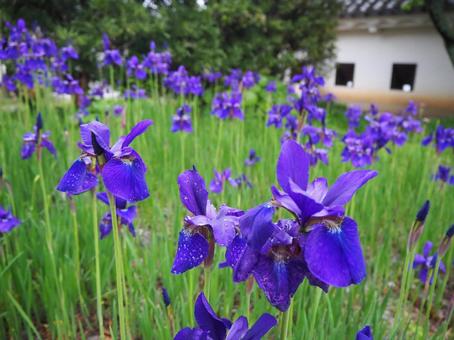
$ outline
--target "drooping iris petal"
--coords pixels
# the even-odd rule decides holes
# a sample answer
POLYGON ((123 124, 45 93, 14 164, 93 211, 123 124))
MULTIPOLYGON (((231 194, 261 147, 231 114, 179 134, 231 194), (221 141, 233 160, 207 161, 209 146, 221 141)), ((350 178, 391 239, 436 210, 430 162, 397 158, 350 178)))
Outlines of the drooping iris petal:
POLYGON ((92 132, 96 136, 96 140, 101 147, 105 150, 109 150, 110 140, 110 131, 108 127, 104 124, 97 121, 92 121, 92 122, 85 124, 80 125, 80 132, 82 143, 88 146, 92 146, 92 132))
POLYGON ((117 207, 117 214, 121 219, 122 224, 127 225, 132 224, 137 214, 137 207, 135 206, 131 206, 126 209, 118 209, 117 207))
POLYGON ((225 340, 234 340, 243 339, 243 337, 246 333, 248 330, 248 321, 246 317, 242 316, 240 316, 232 325, 232 326, 229 330, 229 331, 225 340))
POLYGON ((149 196, 148 188, 145 179, 146 168, 143 162, 137 154, 134 159, 125 161, 121 159, 115 158, 110 159, 104 166, 102 171, 102 175, 106 188, 115 196, 130 202, 134 202, 143 200, 149 196))
POLYGON ((185 205, 188 210, 195 215, 205 215, 208 197, 208 193, 206 189, 204 180, 199 174, 196 169, 191 170, 187 170, 178 176, 178 182, 181 202, 185 205))
POLYGON ((21 221, 14 216, 11 212, 12 211, 4 210, 0 205, 0 233, 5 233, 9 232, 21 223, 21 221))
POLYGON ((304 190, 306 189, 309 177, 310 158, 309 156, 298 143, 292 140, 287 140, 282 146, 277 165, 277 179, 280 185, 285 192, 288 192, 290 188, 289 183, 290 179, 304 190))
POLYGON ((421 265, 424 265, 426 261, 425 257, 420 254, 415 254, 415 257, 413 263, 413 268, 415 268, 421 265))
POLYGON ((196 301, 195 306, 194 315, 197 323, 202 330, 209 332, 210 336, 214 339, 225 339, 227 329, 231 326, 230 321, 221 318, 217 316, 208 302, 203 292, 201 292, 196 301))
POLYGON ((258 285, 264 292, 267 298, 271 304, 282 311, 286 311, 290 304, 289 281, 287 268, 286 264, 282 261, 275 262, 271 257, 261 256, 253 271, 253 273, 258 285))
POLYGON ((24 142, 21 149, 21 158, 25 160, 25 159, 29 159, 33 154, 35 150, 35 146, 36 146, 34 142, 24 142))
POLYGON ((270 330, 277 324, 277 321, 275 317, 267 313, 264 313, 254 324, 241 339, 242 340, 258 340, 260 339, 270 330))
POLYGON ((93 174, 88 171, 85 163, 83 160, 77 159, 72 165, 64 175, 60 181, 56 189, 59 191, 74 195, 82 193, 89 190, 97 185, 98 181, 97 177, 93 174))
POLYGON ((122 144, 123 148, 129 146, 134 139, 145 132, 153 123, 151 120, 147 119, 140 122, 135 125, 124 139, 122 144))
POLYGON ((363 280, 366 275, 366 270, 365 263, 360 243, 356 221, 346 216, 342 223, 336 227, 328 227, 322 224, 315 227, 312 231, 308 233, 304 251, 305 260, 311 273, 320 280, 336 287, 344 287, 353 284, 357 284, 363 280))
MULTIPOLYGON (((249 246, 245 246, 233 268, 233 282, 239 282, 244 281, 251 275, 253 270, 257 264, 259 260, 259 253, 255 250, 249 246)), ((239 254, 232 254, 233 256, 237 256, 239 254)))
POLYGON ((179 235, 178 246, 173 265, 171 271, 174 274, 179 274, 184 272, 201 264, 207 256, 208 254, 209 245, 207 240, 204 237, 197 233, 191 234, 190 230, 182 230, 179 235))
POLYGON ((101 220, 99 225, 100 239, 102 239, 111 233, 112 229, 112 220, 110 212, 107 212, 103 217, 101 220))
POLYGON ((227 249, 225 255, 226 261, 220 264, 219 267, 222 268, 229 266, 233 268, 236 264, 240 258, 246 247, 247 243, 246 239, 242 237, 238 234, 227 247, 227 249))
POLYGON ((345 205, 352 197, 355 192, 368 181, 373 178, 378 174, 376 171, 368 170, 354 170, 341 175, 331 187, 323 200, 323 204, 327 206, 345 205))
POLYGON ((51 142, 47 139, 42 139, 41 144, 41 146, 47 149, 52 155, 56 156, 56 154, 57 152, 55 147, 52 142, 51 142))

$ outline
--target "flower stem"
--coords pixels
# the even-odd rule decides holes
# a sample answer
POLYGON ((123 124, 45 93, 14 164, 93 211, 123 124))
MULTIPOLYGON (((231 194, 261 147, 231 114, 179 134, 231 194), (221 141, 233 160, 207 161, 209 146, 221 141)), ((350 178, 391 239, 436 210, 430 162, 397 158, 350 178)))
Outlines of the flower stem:
POLYGON ((73 226, 74 248, 74 254, 75 276, 76 283, 80 306, 85 316, 87 315, 86 306, 83 299, 81 291, 80 272, 80 257, 79 236, 78 225, 76 213, 75 211, 71 211, 73 226))
POLYGON ((280 339, 282 340, 287 339, 289 324, 290 323, 291 305, 290 306, 287 311, 282 313, 281 323, 280 328, 280 339))
POLYGON ((115 199, 112 194, 108 193, 113 228, 114 248, 116 275, 117 298, 119 319, 120 339, 126 339, 126 324, 125 320, 124 297, 124 281, 122 253, 121 243, 120 239, 118 221, 116 211, 115 199))
POLYGON ((93 192, 92 206, 93 210, 93 234, 94 238, 95 258, 95 270, 96 292, 97 313, 99 333, 101 339, 104 339, 103 313, 102 308, 101 283, 100 259, 99 242, 99 233, 97 213, 97 200, 95 192, 93 192))

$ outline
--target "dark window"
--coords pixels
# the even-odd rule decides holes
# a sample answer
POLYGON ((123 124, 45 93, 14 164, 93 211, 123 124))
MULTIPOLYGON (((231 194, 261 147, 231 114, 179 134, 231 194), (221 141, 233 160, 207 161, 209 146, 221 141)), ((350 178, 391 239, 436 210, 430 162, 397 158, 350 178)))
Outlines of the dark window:
POLYGON ((397 64, 393 64, 392 68, 391 89, 402 90, 408 92, 413 91, 416 71, 416 64, 399 64, 395 63, 397 64))
POLYGON ((353 86, 354 68, 355 65, 352 63, 337 63, 336 66, 336 70, 335 85, 346 86, 351 87, 353 86))

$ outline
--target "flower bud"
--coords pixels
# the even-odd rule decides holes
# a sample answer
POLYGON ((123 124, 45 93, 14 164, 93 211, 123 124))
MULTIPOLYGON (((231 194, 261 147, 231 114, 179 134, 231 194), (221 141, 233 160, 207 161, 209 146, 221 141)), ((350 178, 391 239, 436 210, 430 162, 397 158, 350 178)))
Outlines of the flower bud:
POLYGON ((451 240, 454 235, 454 224, 448 228, 448 229, 438 249, 439 256, 442 257, 443 257, 449 248, 451 241, 451 240))
POLYGON ((162 287, 161 289, 162 293, 162 297, 165 305, 166 307, 170 306, 171 303, 170 298, 167 291, 165 287, 162 287))
POLYGON ((37 132, 38 132, 43 129, 43 124, 42 115, 40 111, 37 116, 36 123, 37 132))
POLYGON ((430 203, 427 199, 425 202, 418 212, 416 216, 416 219, 411 229, 407 245, 409 249, 413 248, 417 242, 421 235, 424 229, 424 224, 429 211, 430 205, 430 203))
POLYGON ((416 220, 422 223, 424 223, 429 211, 430 207, 430 201, 426 200, 425 202, 418 212, 416 216, 416 220))

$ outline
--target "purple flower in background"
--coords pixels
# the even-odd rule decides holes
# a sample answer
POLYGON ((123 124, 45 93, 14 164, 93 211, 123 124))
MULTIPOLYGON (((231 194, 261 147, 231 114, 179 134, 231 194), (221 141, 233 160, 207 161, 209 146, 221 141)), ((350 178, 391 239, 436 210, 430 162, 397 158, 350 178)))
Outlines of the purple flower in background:
POLYGON ((374 116, 378 115, 379 111, 379 110, 377 105, 372 103, 371 105, 370 103, 370 107, 369 112, 372 116, 374 116))
POLYGON ((248 166, 252 166, 259 162, 261 159, 261 157, 257 156, 256 152, 254 149, 250 149, 249 154, 246 160, 245 161, 245 165, 248 166))
POLYGON ((214 98, 212 104, 212 109, 211 114, 216 116, 221 119, 234 119, 234 118, 242 120, 244 119, 244 114, 241 107, 242 100, 242 96, 241 92, 235 92, 230 93, 226 92, 217 94, 214 98))
POLYGON ((107 34, 105 33, 104 32, 102 37, 103 41, 104 52, 103 59, 103 65, 105 66, 112 65, 116 65, 121 66, 123 62, 122 57, 118 49, 111 49, 111 45, 110 40, 107 34))
POLYGON ((5 74, 2 79, 2 84, 8 92, 15 92, 17 89, 17 87, 14 81, 14 77, 11 77, 5 74))
POLYGON ((272 93, 276 92, 277 88, 276 81, 269 81, 265 87, 265 91, 270 92, 268 93, 272 93))
POLYGON ((135 85, 133 85, 130 89, 126 89, 124 92, 124 98, 127 99, 143 99, 147 98, 146 92, 145 89, 140 88, 135 85))
POLYGON ((330 103, 335 101, 336 100, 336 96, 332 93, 330 92, 328 93, 327 93, 323 99, 325 102, 330 103))
POLYGON ((433 176, 433 179, 436 181, 440 181, 447 184, 454 185, 454 175, 450 175, 451 171, 451 168, 446 166, 440 165, 439 165, 437 173, 433 176))
POLYGON ((62 76, 64 77, 63 78, 55 77, 52 79, 52 86, 57 94, 70 94, 83 95, 83 91, 79 84, 78 80, 74 79, 70 74, 66 74, 62 76))
POLYGON ((203 292, 201 292, 196 300, 194 308, 194 316, 197 323, 198 327, 194 328, 187 327, 180 330, 174 338, 176 340, 200 340, 204 339, 223 340, 259 340, 271 329, 277 324, 277 320, 272 315, 265 313, 261 316, 251 328, 249 328, 248 321, 244 316, 240 316, 234 323, 225 318, 220 318, 215 312, 207 300, 203 292))
MULTIPOLYGON (((137 213, 137 209, 134 205, 127 207, 127 201, 117 197, 115 197, 116 212, 118 220, 118 225, 121 226, 123 225, 128 227, 129 232, 135 237, 136 235, 133 223, 137 213)), ((100 237, 102 239, 111 233, 112 229, 112 217, 110 211, 105 213, 99 225, 100 237)), ((97 193, 97 198, 108 206, 110 206, 108 196, 106 192, 97 193)))
POLYGON ((374 157, 374 147, 373 142, 369 135, 364 133, 359 135, 355 131, 351 131, 342 139, 345 146, 342 152, 342 161, 346 162, 350 161, 354 167, 358 168, 367 166, 373 163, 374 157))
POLYGON ((433 141, 434 141, 437 153, 441 153, 448 148, 454 148, 454 128, 445 128, 441 125, 439 125, 436 130, 435 134, 430 134, 423 139, 422 145, 427 146, 433 141))
POLYGON ((0 234, 6 233, 9 232, 20 224, 21 224, 21 221, 14 216, 11 211, 12 210, 5 210, 1 205, 0 207, 0 234))
POLYGON ((190 113, 192 112, 191 107, 186 104, 183 104, 182 106, 178 108, 176 113, 172 118, 172 124, 171 131, 174 132, 182 131, 183 132, 190 133, 193 131, 190 113))
POLYGON ((167 75, 169 71, 171 65, 172 59, 171 55, 169 51, 157 52, 155 51, 156 47, 153 41, 150 44, 150 51, 147 55, 143 62, 143 66, 149 69, 152 74, 156 74, 167 75))
POLYGON ((373 336, 371 328, 369 325, 367 325, 359 331, 358 332, 356 335, 356 340, 373 340, 373 336))
POLYGON ((180 199, 182 203, 193 216, 186 216, 184 226, 180 232, 177 250, 171 272, 174 274, 179 274, 184 272, 199 265, 205 261, 205 265, 210 265, 212 261, 214 253, 214 243, 224 246, 229 245, 235 236, 238 223, 238 218, 242 213, 241 211, 222 205, 218 212, 208 199, 208 193, 206 189, 204 181, 195 168, 186 171, 179 175, 178 180, 180 199))
POLYGON ((147 75, 146 69, 145 69, 144 65, 140 63, 138 57, 134 55, 129 59, 128 59, 126 64, 128 77, 134 76, 137 80, 142 80, 146 79, 147 75))
POLYGON ((120 137, 114 145, 110 147, 110 129, 105 125, 96 121, 86 124, 80 126, 81 141, 78 146, 82 151, 81 155, 71 166, 62 178, 57 186, 57 190, 70 194, 75 195, 85 192, 95 187, 98 183, 97 174, 100 173, 103 179, 106 189, 114 196, 130 202, 134 202, 143 200, 149 196, 149 192, 145 179, 146 167, 141 157, 130 145, 135 138, 145 132, 152 123, 152 120, 144 120, 135 125, 131 130, 128 135, 120 137))
POLYGON ((117 105, 113 106, 113 107, 112 111, 115 116, 122 116, 125 112, 125 108, 121 105, 117 105))
MULTIPOLYGON (((419 274, 418 276, 420 281, 425 284, 428 278, 429 272, 432 272, 429 283, 432 284, 434 275, 433 270, 435 267, 437 260, 438 254, 436 253, 432 256, 430 255, 431 249, 432 251, 433 245, 431 241, 427 241, 423 248, 423 254, 416 254, 413 263, 413 269, 420 268, 419 274)), ((440 259, 439 272, 443 273, 447 272, 444 264, 440 259)))
POLYGON ((241 83, 244 88, 249 89, 251 88, 258 83, 260 79, 260 75, 257 73, 249 70, 245 72, 242 78, 241 83))
POLYGON ((236 188, 240 188, 244 186, 249 187, 247 188, 252 188, 253 186, 248 177, 244 174, 241 175, 235 178, 231 177, 229 178, 229 182, 231 186, 236 188))
POLYGON ((73 59, 75 60, 79 59, 79 56, 77 52, 74 48, 73 46, 69 45, 64 47, 61 50, 61 57, 63 61, 68 61, 66 60, 73 59))
POLYGON ((413 115, 414 116, 418 114, 418 107, 414 101, 412 100, 410 100, 408 104, 408 105, 405 110, 405 114, 409 115, 413 115))
POLYGON ((176 71, 170 72, 164 81, 164 85, 172 90, 177 94, 189 95, 201 96, 203 93, 203 88, 201 78, 196 76, 189 76, 188 72, 184 66, 180 66, 176 71))
POLYGON ((237 91, 239 87, 240 82, 242 78, 242 71, 239 69, 232 69, 229 75, 225 75, 224 78, 224 84, 226 87, 230 87, 232 90, 237 91))
POLYGON ((354 129, 358 127, 359 125, 362 114, 362 110, 360 106, 353 105, 348 107, 347 112, 346 110, 345 115, 348 121, 348 126, 350 129, 354 129))
POLYGON ((312 124, 314 120, 316 121, 325 122, 326 118, 326 110, 315 105, 307 105, 306 109, 308 113, 307 118, 308 124, 312 124))
POLYGON ((41 113, 38 113, 36 123, 34 127, 32 132, 25 133, 23 136, 23 144, 21 150, 21 159, 29 159, 36 150, 40 158, 41 149, 44 148, 48 150, 52 155, 56 156, 56 150, 53 144, 49 139, 50 131, 42 132, 43 126, 43 122, 42 118, 41 113))
POLYGON ((285 104, 274 104, 268 114, 268 120, 266 124, 268 127, 273 125, 277 128, 283 127, 282 126, 282 120, 289 115, 292 110, 292 106, 285 104))
POLYGON ((222 73, 217 71, 211 70, 208 72, 204 73, 202 77, 209 83, 213 84, 214 83, 219 79, 222 78, 222 73))
POLYGON ((229 167, 221 172, 218 172, 215 168, 214 171, 214 177, 213 179, 210 183, 210 191, 214 193, 220 193, 223 191, 225 182, 229 180, 231 175, 231 171, 229 167))

